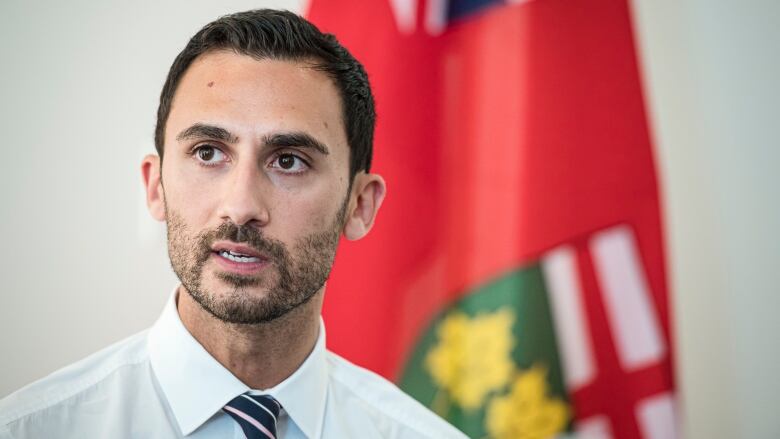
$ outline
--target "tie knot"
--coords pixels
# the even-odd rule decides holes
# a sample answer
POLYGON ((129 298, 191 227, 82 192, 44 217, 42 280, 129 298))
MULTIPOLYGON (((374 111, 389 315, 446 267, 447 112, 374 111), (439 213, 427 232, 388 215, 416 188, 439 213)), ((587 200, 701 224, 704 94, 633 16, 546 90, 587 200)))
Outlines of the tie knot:
POLYGON ((242 394, 230 401, 223 409, 228 414, 241 426, 245 434, 248 439, 276 439, 276 423, 280 412, 281 406, 273 397, 266 395, 256 395, 242 394))

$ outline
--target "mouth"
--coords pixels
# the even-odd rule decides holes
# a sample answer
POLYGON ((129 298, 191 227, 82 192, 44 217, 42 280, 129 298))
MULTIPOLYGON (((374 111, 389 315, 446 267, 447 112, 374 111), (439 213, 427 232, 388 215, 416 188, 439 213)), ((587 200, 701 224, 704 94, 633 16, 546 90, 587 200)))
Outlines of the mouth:
POLYGON ((246 263, 259 262, 262 260, 258 257, 252 256, 225 250, 220 251, 215 253, 220 256, 231 261, 241 263, 246 263))
POLYGON ((221 242, 215 244, 212 248, 212 257, 222 269, 236 274, 249 275, 258 273, 269 264, 269 258, 252 248, 247 246, 229 242, 221 242))

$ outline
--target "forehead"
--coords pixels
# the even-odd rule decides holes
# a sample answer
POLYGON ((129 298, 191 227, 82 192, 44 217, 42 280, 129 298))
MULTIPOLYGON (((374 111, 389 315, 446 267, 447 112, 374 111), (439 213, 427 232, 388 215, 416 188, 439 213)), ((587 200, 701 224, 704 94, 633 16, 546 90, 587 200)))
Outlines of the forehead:
POLYGON ((342 114, 342 102, 334 81, 326 74, 313 68, 309 61, 258 59, 228 51, 214 51, 200 56, 191 65, 182 78, 175 93, 166 127, 166 145, 181 129, 196 123, 213 123, 232 131, 241 138, 246 135, 261 136, 270 132, 292 130, 307 132, 335 149, 340 146, 346 147, 346 137, 342 114))

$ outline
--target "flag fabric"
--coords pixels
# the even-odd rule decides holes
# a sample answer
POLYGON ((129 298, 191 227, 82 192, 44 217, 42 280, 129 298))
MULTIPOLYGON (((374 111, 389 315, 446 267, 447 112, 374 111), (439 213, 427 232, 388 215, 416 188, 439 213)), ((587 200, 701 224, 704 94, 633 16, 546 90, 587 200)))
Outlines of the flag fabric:
POLYGON ((537 0, 515 1, 465 0, 311 0, 307 15, 322 31, 331 32, 365 65, 375 92, 378 116, 373 169, 388 181, 388 195, 373 231, 362 241, 341 245, 328 287, 324 312, 331 349, 399 383, 403 389, 474 438, 549 438, 573 434, 582 438, 673 438, 676 433, 676 404, 660 206, 651 139, 647 122, 627 0, 537 0))

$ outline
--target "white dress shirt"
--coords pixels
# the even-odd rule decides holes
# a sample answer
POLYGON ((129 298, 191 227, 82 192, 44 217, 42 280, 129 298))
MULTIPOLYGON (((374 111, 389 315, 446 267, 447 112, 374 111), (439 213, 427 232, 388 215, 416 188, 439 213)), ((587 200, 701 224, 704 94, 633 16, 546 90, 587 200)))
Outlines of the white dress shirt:
POLYGON ((245 438, 240 426, 222 410, 223 405, 244 392, 272 395, 283 407, 278 422, 277 438, 340 438, 466 438, 461 433, 383 378, 326 350, 324 325, 320 321, 320 331, 314 348, 302 365, 288 378, 273 388, 262 390, 250 389, 213 358, 189 333, 179 318, 174 292, 159 319, 152 328, 123 340, 18 391, 0 401, 0 439, 21 438, 245 438))

